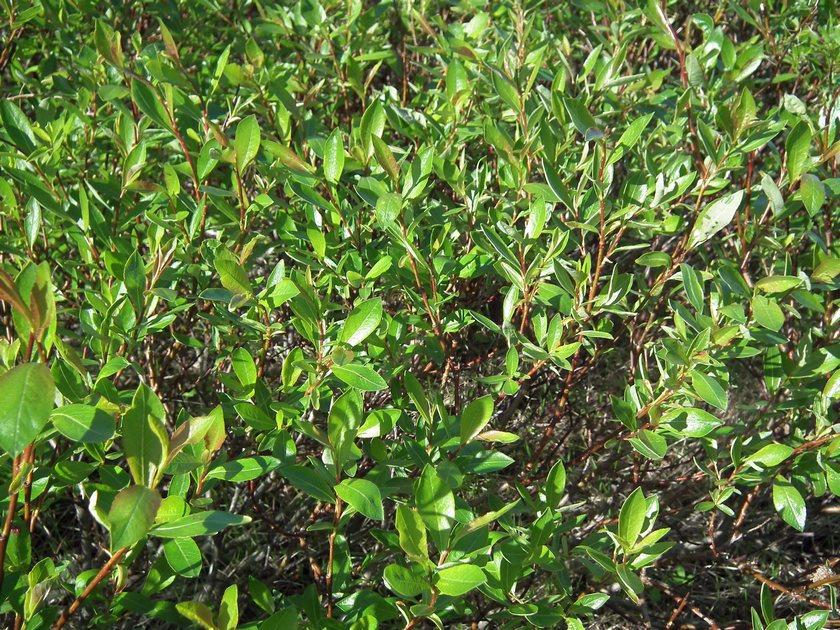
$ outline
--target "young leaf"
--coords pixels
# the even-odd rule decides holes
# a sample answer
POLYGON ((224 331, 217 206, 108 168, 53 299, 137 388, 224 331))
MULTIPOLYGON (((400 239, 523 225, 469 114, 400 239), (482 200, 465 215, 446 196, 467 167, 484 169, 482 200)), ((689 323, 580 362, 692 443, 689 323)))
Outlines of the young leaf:
POLYGON ((466 444, 474 439, 486 425, 492 416, 494 408, 493 397, 488 395, 480 398, 468 404, 461 413, 460 436, 460 441, 462 445, 466 444))
POLYGON ((399 166, 391 150, 386 143, 376 136, 372 136, 371 140, 373 145, 374 153, 377 161, 393 181, 395 185, 399 185, 400 170, 399 166))
POLYGON ((261 135, 259 124, 255 116, 251 115, 243 119, 238 123, 235 135, 234 146, 237 168, 240 173, 246 169, 258 154, 260 145, 261 135))
POLYGON ((324 169, 326 180, 335 185, 340 179, 344 168, 345 158, 345 151, 340 130, 335 128, 329 136, 325 144, 324 169))

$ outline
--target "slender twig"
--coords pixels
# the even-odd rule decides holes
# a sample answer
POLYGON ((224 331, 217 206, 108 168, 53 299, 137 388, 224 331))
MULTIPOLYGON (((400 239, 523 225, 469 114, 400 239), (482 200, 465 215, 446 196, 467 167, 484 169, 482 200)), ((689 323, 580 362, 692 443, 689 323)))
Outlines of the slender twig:
POLYGON ((104 564, 100 570, 77 599, 72 602, 61 614, 53 629, 57 630, 63 627, 82 605, 86 599, 93 591, 110 573, 128 551, 130 547, 123 547, 114 553, 112 557, 104 564))

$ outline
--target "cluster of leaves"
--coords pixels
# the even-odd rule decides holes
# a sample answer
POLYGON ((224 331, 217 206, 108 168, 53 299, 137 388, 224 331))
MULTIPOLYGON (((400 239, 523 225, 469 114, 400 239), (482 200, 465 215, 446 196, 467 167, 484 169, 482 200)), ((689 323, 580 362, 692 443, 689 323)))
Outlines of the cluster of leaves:
POLYGON ((830 524, 840 490, 840 275, 838 154, 840 31, 833 1, 605 2, 344 0, 97 3, 60 0, 0 0, 0 387, 0 612, 9 627, 65 627, 337 628, 671 626, 680 619, 766 628, 822 628, 836 608, 838 542, 830 524))

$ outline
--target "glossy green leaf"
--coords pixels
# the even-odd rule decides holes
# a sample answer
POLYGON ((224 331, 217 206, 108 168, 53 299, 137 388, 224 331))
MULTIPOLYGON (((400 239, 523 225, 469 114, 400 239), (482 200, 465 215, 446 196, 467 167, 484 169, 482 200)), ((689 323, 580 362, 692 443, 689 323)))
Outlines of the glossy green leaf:
POLYGON ((330 367, 331 372, 347 385, 363 391, 379 391, 386 388, 387 384, 378 373, 368 366, 357 364, 348 364, 340 366, 335 364, 330 367))
POLYGON ((161 500, 160 494, 155 490, 139 485, 134 485, 120 491, 114 499, 108 514, 111 538, 111 550, 115 551, 124 547, 129 547, 143 538, 149 531, 154 522, 161 500))
POLYGON ((461 413, 460 436, 461 444, 465 444, 473 440, 482 430, 487 424, 492 416, 494 408, 493 398, 490 396, 484 396, 468 404, 461 413))
POLYGON ((80 404, 71 404, 55 409, 50 415, 50 419, 55 427, 66 437, 76 442, 89 443, 103 442, 112 438, 115 431, 116 422, 113 416, 101 409, 90 405, 80 404))
POLYGON ((12 368, 0 376, 0 447, 11 456, 15 456, 22 452, 37 437, 48 421, 53 405, 55 384, 52 375, 46 365, 39 363, 25 363, 12 368))
POLYGON ((373 520, 383 520, 384 516, 381 494, 378 487, 373 483, 365 479, 345 479, 334 487, 335 493, 343 500, 363 515, 373 520))
POLYGON ((438 570, 436 574, 435 586, 441 594, 456 597, 461 596, 478 587, 485 583, 487 578, 484 573, 479 567, 469 564, 462 564, 438 570))
POLYGON ((640 487, 634 490, 627 498, 623 504, 619 514, 618 525, 618 536, 628 547, 632 547, 636 542, 643 528, 647 507, 644 495, 640 487))
POLYGON ((261 132, 256 116, 252 115, 241 120, 237 125, 235 135, 234 146, 237 167, 240 172, 245 170, 255 158, 259 151, 261 140, 261 132))
POLYGON ((340 341, 349 345, 354 346, 365 340, 370 334, 376 330, 381 320, 383 311, 382 306, 382 301, 379 299, 371 299, 360 303, 355 306, 348 316, 343 325, 339 337, 340 341))
POLYGON ((431 465, 426 465, 414 486, 414 495, 417 511, 426 526, 430 536, 439 550, 443 550, 447 547, 452 528, 455 522, 455 499, 453 493, 431 465))
POLYGON ((229 527, 246 524, 251 521, 251 517, 220 511, 208 511, 198 512, 155 526, 149 534, 161 538, 176 538, 202 536, 215 534, 229 527))
POLYGON ((396 510, 396 528, 399 535, 399 545, 412 560, 421 561, 428 560, 428 548, 426 528, 420 515, 410 507, 399 504, 396 510))
POLYGON ((803 531, 805 526, 806 518, 806 505, 804 499, 799 491, 789 482, 781 476, 777 476, 774 480, 772 490, 773 503, 776 510, 780 514, 784 521, 799 531, 803 531))
POLYGON ((345 151, 340 130, 335 128, 330 134, 325 144, 324 169, 324 173, 327 180, 335 185, 340 179, 344 169, 345 159, 345 151))
POLYGON ((741 190, 716 199, 704 207, 698 215, 689 237, 688 248, 695 248, 707 241, 731 223, 742 202, 745 192, 741 190))
POLYGON ((163 545, 163 549, 165 557, 169 565, 175 573, 182 576, 192 578, 197 577, 200 573, 202 565, 202 558, 200 550, 198 546, 191 538, 185 537, 168 539, 163 545))

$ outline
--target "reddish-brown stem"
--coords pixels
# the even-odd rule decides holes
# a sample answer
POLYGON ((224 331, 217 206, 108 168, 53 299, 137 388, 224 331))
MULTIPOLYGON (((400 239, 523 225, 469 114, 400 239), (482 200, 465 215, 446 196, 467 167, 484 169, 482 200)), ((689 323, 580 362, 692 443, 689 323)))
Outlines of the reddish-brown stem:
MULTIPOLYGON (((15 512, 17 507, 18 493, 16 492, 9 496, 9 505, 7 514, 0 539, 0 584, 2 584, 4 577, 4 566, 6 551, 15 512)), ((12 480, 17 476, 20 464, 20 456, 16 456, 13 461, 12 480)))
POLYGON ((63 627, 82 605, 86 599, 93 591, 110 573, 128 551, 130 547, 123 547, 113 554, 113 556, 106 562, 77 599, 72 602, 61 614, 53 629, 57 630, 63 627))

